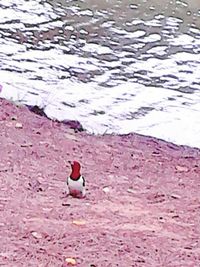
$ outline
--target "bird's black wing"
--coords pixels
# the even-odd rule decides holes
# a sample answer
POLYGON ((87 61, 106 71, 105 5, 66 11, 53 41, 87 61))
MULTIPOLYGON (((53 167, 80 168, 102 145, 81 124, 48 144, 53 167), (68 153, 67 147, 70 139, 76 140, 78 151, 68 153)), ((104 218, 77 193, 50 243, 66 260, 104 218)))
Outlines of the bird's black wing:
POLYGON ((85 186, 85 179, 82 175, 83 182, 83 186, 85 186))

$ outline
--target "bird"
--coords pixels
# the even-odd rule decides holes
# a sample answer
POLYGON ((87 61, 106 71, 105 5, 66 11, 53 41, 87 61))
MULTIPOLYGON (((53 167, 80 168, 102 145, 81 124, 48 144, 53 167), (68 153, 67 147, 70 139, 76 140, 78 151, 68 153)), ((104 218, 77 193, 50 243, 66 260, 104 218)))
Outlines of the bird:
POLYGON ((82 176, 80 172, 81 166, 79 162, 77 161, 72 161, 74 162, 68 161, 71 166, 72 170, 70 175, 71 176, 67 177, 67 189, 66 191, 67 195, 70 195, 76 198, 84 198, 86 194, 85 184, 85 180, 83 176, 82 176))

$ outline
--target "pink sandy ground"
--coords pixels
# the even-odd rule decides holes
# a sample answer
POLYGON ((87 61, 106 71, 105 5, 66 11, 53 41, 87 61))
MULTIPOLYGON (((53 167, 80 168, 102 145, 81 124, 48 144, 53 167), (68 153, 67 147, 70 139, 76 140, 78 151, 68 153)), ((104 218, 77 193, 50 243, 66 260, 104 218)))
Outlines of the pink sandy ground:
POLYGON ((200 150, 179 146, 156 139, 135 134, 120 136, 115 135, 93 136, 84 133, 75 133, 62 123, 54 122, 30 112, 26 107, 18 107, 0 98, 0 234, 0 266, 13 267, 23 266, 27 267, 68 266, 65 258, 74 258, 76 266, 85 267, 131 267, 161 267, 200 267, 200 150), (66 178, 70 171, 67 160, 79 160, 82 165, 82 172, 86 179, 87 185, 87 197, 82 200, 64 196, 66 178))

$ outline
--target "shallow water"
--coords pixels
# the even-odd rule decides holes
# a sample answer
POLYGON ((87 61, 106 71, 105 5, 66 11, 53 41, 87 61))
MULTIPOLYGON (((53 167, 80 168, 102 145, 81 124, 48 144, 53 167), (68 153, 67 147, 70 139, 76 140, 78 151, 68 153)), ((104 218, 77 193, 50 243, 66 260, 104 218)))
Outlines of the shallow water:
POLYGON ((176 143, 200 147, 200 52, 200 6, 197 0, 185 1, 133 1, 101 1, 93 0, 79 1, 9 0, 0 5, 0 83, 3 87, 1 96, 26 103, 43 107, 49 118, 79 120, 87 131, 94 133, 128 133, 133 131, 143 134, 155 136, 176 143))

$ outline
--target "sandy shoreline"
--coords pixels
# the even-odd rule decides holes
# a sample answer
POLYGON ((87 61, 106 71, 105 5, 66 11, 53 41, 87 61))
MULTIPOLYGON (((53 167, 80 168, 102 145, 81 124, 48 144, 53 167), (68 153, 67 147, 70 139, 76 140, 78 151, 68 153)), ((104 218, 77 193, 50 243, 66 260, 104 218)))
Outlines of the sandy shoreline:
POLYGON ((121 136, 114 135, 96 136, 89 135, 84 132, 75 133, 64 124, 55 122, 31 112, 25 107, 18 107, 7 101, 0 98, 0 147, 1 151, 0 172, 1 185, 0 202, 0 266, 67 266, 66 258, 74 258, 78 267, 113 266, 127 267, 132 266, 147 266, 184 267, 200 266, 200 222, 200 150, 183 146, 179 146, 154 138, 133 134, 121 136), (87 197, 83 200, 64 197, 65 181, 70 169, 66 162, 75 159, 80 161, 83 167, 82 171, 86 179, 87 187, 87 197))

